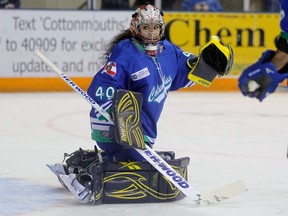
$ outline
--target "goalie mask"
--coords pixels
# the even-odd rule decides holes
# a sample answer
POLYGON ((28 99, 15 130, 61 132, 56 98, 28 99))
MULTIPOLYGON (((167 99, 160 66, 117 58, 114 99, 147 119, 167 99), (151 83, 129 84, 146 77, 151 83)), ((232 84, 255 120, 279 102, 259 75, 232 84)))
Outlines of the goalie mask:
POLYGON ((159 42, 162 38, 164 34, 164 26, 163 13, 156 7, 152 5, 148 4, 139 7, 133 15, 132 14, 132 19, 130 25, 130 30, 133 37, 143 45, 148 55, 155 55, 157 51, 159 42))

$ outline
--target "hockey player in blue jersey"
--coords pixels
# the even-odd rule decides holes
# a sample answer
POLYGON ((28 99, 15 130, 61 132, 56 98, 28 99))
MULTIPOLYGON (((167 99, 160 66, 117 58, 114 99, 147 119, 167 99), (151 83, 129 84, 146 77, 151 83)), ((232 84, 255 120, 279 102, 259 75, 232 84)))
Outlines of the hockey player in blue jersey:
MULTIPOLYGON (((149 146, 153 146, 157 136, 157 123, 161 113, 169 91, 173 91, 185 87, 189 87, 195 83, 187 78, 188 72, 191 71, 191 66, 196 62, 197 57, 192 54, 183 51, 168 41, 164 39, 164 25, 163 14, 155 7, 149 4, 139 7, 133 15, 130 28, 115 37, 105 55, 104 60, 106 64, 95 76, 88 90, 89 95, 108 112, 112 102, 112 96, 117 89, 124 89, 141 93, 143 97, 143 103, 141 115, 141 119, 145 141, 149 146)), ((143 159, 132 149, 125 149, 113 142, 108 138, 110 124, 105 121, 95 109, 92 109, 90 115, 92 131, 92 137, 97 143, 100 148, 104 150, 111 160, 114 158, 118 161, 125 161, 129 160, 138 161, 143 159)), ((227 74, 231 67, 226 68, 226 62, 223 69, 218 69, 218 75, 227 74)), ((212 67, 219 63, 215 62, 211 62, 212 67)))
POLYGON ((258 61, 245 69, 239 78, 238 85, 243 95, 253 98, 257 98, 260 102, 264 100, 269 94, 273 93, 279 84, 288 77, 288 13, 288 5, 286 0, 279 0, 281 11, 281 18, 280 22, 281 32, 277 39, 275 43, 276 47, 276 51, 270 50, 264 51, 262 55, 258 61))
MULTIPOLYGON (((163 13, 153 5, 147 4, 139 7, 132 16, 130 28, 115 36, 110 43, 106 52, 102 58, 104 65, 94 77, 88 89, 88 95, 104 110, 111 115, 115 121, 113 125, 98 111, 92 108, 90 114, 92 138, 103 151, 94 150, 90 151, 81 149, 69 155, 64 164, 47 165, 59 178, 60 182, 72 192, 81 202, 88 203, 156 202, 177 200, 184 197, 177 188, 171 186, 149 163, 145 162, 141 155, 133 148, 128 148, 120 143, 115 137, 117 131, 126 138, 126 132, 118 128, 116 122, 127 124, 122 118, 131 118, 131 109, 126 109, 127 113, 121 113, 121 119, 116 112, 118 105, 115 101, 119 90, 133 92, 135 98, 141 96, 141 104, 132 111, 138 114, 138 124, 146 146, 152 147, 157 137, 157 124, 169 91, 192 86, 195 82, 208 87, 215 77, 227 75, 231 69, 233 62, 233 53, 230 45, 223 45, 215 35, 204 45, 200 49, 198 56, 183 51, 164 38, 164 24, 163 13), (133 188, 127 189, 133 180, 133 188), (132 172, 129 167, 133 168, 132 172)), ((175 159, 174 152, 157 152, 170 164, 174 166, 183 177, 187 177, 186 169, 189 163, 189 158, 175 159)))

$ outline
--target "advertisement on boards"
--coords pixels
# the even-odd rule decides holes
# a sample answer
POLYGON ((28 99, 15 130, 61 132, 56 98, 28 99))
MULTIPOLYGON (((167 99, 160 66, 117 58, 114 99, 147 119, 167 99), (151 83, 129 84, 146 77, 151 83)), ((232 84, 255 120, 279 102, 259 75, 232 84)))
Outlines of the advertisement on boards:
POLYGON ((71 76, 76 76, 85 77, 94 75, 102 65, 99 61, 99 57, 105 52, 105 46, 114 35, 123 30, 129 27, 129 23, 131 14, 126 12, 105 12, 99 11, 95 12, 81 11, 33 11, 9 10, 1 11, 0 36, 0 77, 46 77, 57 76, 39 59, 33 54, 34 50, 39 49, 61 70, 71 76))
MULTIPOLYGON (((121 31, 129 27, 131 12, 127 11, 119 12, 99 11, 95 12, 87 11, 44 11, 9 10, 1 12, 1 20, 5 20, 0 25, 0 65, 1 77, 20 77, 55 76, 48 67, 33 55, 34 49, 39 49, 51 59, 63 72, 67 73, 71 76, 92 76, 102 66, 99 60, 100 56, 105 52, 105 47, 112 37, 121 31)), ((274 48, 274 41, 280 31, 279 25, 274 24, 280 21, 278 14, 205 13, 172 13, 167 12, 164 16, 166 24, 165 34, 166 38, 186 51, 192 52, 197 54, 200 46, 206 42, 211 35, 218 35, 225 44, 229 44, 234 48, 235 60, 232 75, 239 75, 244 68, 259 57, 264 50, 274 48)))
POLYGON ((258 59, 263 51, 267 49, 275 49, 274 42, 275 38, 280 34, 280 29, 277 23, 280 22, 280 18, 279 14, 241 13, 169 13, 165 14, 166 28, 166 38, 183 49, 190 52, 197 54, 200 46, 207 42, 212 34, 220 37, 223 43, 231 45, 234 51, 234 57, 235 57, 233 69, 231 75, 238 75, 250 64, 258 59))

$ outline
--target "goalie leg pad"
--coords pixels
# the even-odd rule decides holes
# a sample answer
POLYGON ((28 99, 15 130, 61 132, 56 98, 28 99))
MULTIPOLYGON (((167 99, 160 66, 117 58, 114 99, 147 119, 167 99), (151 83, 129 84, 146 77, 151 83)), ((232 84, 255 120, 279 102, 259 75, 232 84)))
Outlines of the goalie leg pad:
MULTIPOLYGON (((102 163, 96 163, 88 170, 92 175, 94 200, 93 203, 96 204, 125 203, 149 203, 166 202, 179 200, 185 197, 183 193, 164 177, 152 166, 146 162, 119 162, 117 163, 106 162, 102 163)), ((187 169, 190 160, 186 157, 167 161, 177 172, 187 180, 187 169)))

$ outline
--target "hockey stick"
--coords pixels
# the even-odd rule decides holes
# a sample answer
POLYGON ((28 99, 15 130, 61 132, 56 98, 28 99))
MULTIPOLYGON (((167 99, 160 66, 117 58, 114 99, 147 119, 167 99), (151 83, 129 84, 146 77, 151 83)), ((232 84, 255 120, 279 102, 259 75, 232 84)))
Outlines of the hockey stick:
MULTIPOLYGON (((180 190, 196 204, 200 204, 200 192, 192 186, 180 175, 165 161, 154 151, 147 145, 145 150, 138 149, 134 149, 164 176, 180 190)), ((108 123, 114 124, 109 114, 103 109, 84 91, 78 86, 63 72, 52 63, 50 59, 49 59, 42 53, 38 50, 34 51, 34 53, 37 56, 47 65, 57 73, 72 89, 78 93, 94 108, 110 122, 108 123)))
POLYGON ((199 204, 202 206, 208 206, 216 204, 224 200, 226 200, 232 197, 239 195, 239 194, 248 190, 243 181, 242 180, 238 180, 238 181, 228 184, 222 187, 216 189, 212 191, 206 193, 202 193, 201 195, 201 199, 199 204))

